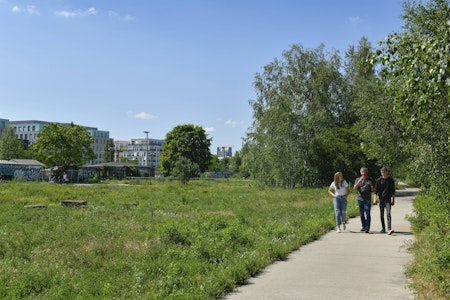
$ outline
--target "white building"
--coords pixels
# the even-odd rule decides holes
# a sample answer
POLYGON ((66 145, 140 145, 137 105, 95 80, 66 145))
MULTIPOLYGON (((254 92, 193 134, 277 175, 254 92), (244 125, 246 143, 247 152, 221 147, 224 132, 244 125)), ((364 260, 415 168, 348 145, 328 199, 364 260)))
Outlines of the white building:
POLYGON ((137 161, 139 165, 152 167, 156 169, 158 168, 159 158, 164 140, 139 138, 137 139, 131 139, 131 142, 115 141, 116 156, 119 160, 123 158, 130 161, 137 161))

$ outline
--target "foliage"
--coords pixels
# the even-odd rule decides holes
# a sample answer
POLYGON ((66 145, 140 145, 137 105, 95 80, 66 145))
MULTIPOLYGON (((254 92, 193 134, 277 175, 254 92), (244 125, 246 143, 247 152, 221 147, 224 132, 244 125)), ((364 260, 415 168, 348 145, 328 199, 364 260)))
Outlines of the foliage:
POLYGON ((204 130, 201 126, 195 126, 191 124, 187 124, 183 125, 179 125, 173 128, 166 136, 164 142, 163 149, 160 155, 160 169, 163 175, 167 176, 171 175, 176 163, 180 157, 184 157, 188 159, 193 163, 197 164, 201 172, 205 172, 207 170, 211 160, 210 146, 212 138, 208 138, 204 130))
MULTIPOLYGON (((150 185, 57 185, 46 183, 13 182, 1 183, 0 196, 0 259, 0 298, 5 299, 214 299, 220 298, 276 259, 285 259, 291 251, 313 240, 334 227, 334 214, 329 197, 324 189, 301 189, 257 188, 249 180, 207 181, 192 181, 188 186, 174 181, 156 181, 150 185), (89 204, 84 208, 69 208, 61 206, 60 201, 67 199, 85 199, 89 204), (47 204, 47 209, 24 208, 25 204, 47 204)), ((352 216, 356 214, 356 205, 348 205, 353 208, 352 216)))
POLYGON ((450 25, 450 0, 431 0, 424 5, 420 3, 408 2, 404 4, 404 11, 405 31, 389 35, 382 44, 382 48, 377 51, 377 58, 383 65, 382 74, 395 108, 408 139, 408 148, 412 155, 423 159, 410 161, 410 169, 416 176, 424 176, 433 192, 440 194, 439 198, 447 198, 450 193, 450 151, 449 147, 450 133, 450 97, 449 93, 450 83, 450 33, 448 29, 450 25))
POLYGON ((103 158, 103 162, 113 162, 114 160, 115 151, 115 147, 113 139, 108 139, 105 144, 103 158))
POLYGON ((181 156, 177 160, 172 171, 172 175, 177 178, 183 183, 186 184, 190 179, 194 177, 198 177, 200 175, 200 171, 199 166, 195 163, 194 163, 189 159, 185 157, 181 156))
POLYGON ((448 299, 450 295, 449 269, 450 263, 449 242, 450 188, 450 151, 449 147, 450 135, 450 97, 449 93, 450 83, 450 20, 450 0, 430 0, 424 4, 411 1, 404 3, 404 31, 390 34, 381 45, 374 60, 382 64, 381 76, 386 88, 386 95, 392 101, 397 122, 403 129, 405 145, 401 148, 405 150, 409 156, 406 166, 412 181, 419 182, 426 191, 422 197, 418 197, 414 204, 416 215, 410 218, 413 225, 416 240, 412 248, 415 257, 414 262, 408 269, 408 274, 419 299, 448 299))
POLYGON ((357 117, 357 121, 353 125, 355 133, 358 135, 358 144, 368 160, 375 162, 378 166, 387 165, 394 169, 398 168, 403 164, 406 159, 408 154, 404 146, 403 128, 398 119, 395 112, 392 99, 385 93, 386 87, 386 83, 376 76, 374 64, 370 63, 370 59, 374 53, 371 45, 367 38, 362 38, 357 47, 350 46, 346 54, 347 59, 346 72, 347 80, 350 84, 352 99, 351 108, 357 117))
POLYGON ((408 218, 411 222, 416 241, 409 250, 414 254, 414 263, 408 266, 406 274, 411 279, 410 284, 417 294, 419 299, 450 299, 450 226, 449 219, 450 211, 448 207, 442 202, 433 197, 422 195, 415 199, 414 206, 416 214, 408 218))
POLYGON ((24 151, 22 141, 16 138, 14 128, 8 126, 4 131, 1 137, 0 142, 0 159, 5 160, 9 160, 15 158, 24 158, 24 151))
POLYGON ((335 127, 325 132, 322 137, 314 139, 313 146, 313 158, 314 164, 317 168, 318 172, 317 181, 322 185, 329 185, 333 179, 335 172, 340 171, 343 173, 345 179, 350 183, 360 175, 359 171, 362 166, 367 167, 372 174, 379 174, 374 161, 368 160, 362 151, 361 146, 361 140, 353 128, 343 127, 335 127))
POLYGON ((322 175, 312 159, 314 150, 314 141, 323 137, 328 130, 335 127, 341 127, 351 123, 353 119, 350 108, 346 82, 340 71, 341 65, 341 60, 337 52, 325 54, 323 45, 316 49, 306 50, 298 45, 293 45, 290 50, 284 52, 281 60, 276 59, 264 67, 264 73, 256 75, 254 84, 258 99, 250 101, 253 112, 254 121, 247 135, 242 152, 242 165, 253 177, 261 180, 268 184, 274 184, 292 188, 299 183, 304 186, 316 186, 325 178, 316 179, 322 175))
POLYGON ((38 140, 31 145, 36 158, 48 166, 57 166, 68 167, 74 165, 79 165, 84 164, 89 160, 95 158, 95 156, 91 146, 93 139, 87 130, 83 127, 72 123, 70 126, 60 125, 55 123, 51 123, 45 126, 42 131, 38 133, 38 140))

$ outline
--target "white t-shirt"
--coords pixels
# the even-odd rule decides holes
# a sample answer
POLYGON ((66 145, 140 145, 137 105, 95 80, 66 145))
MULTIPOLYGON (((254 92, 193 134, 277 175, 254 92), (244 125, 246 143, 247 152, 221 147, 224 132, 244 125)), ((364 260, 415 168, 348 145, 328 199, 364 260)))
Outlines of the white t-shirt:
POLYGON ((341 182, 340 187, 336 188, 334 181, 331 183, 330 188, 332 188, 335 192, 333 193, 337 196, 345 196, 347 194, 346 189, 348 186, 348 184, 345 179, 344 181, 341 182))

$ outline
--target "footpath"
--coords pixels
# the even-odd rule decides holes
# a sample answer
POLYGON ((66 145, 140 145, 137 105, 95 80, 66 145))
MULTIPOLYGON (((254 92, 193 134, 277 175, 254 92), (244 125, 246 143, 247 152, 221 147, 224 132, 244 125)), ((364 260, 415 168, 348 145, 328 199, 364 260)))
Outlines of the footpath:
POLYGON ((286 260, 273 263, 257 275, 249 279, 246 284, 236 289, 225 297, 226 300, 246 300, 323 299, 344 299, 348 300, 357 299, 381 299, 385 300, 414 299, 414 293, 408 289, 404 273, 405 268, 412 258, 407 249, 414 239, 406 216, 413 214, 413 201, 418 189, 406 186, 404 190, 397 190, 395 204, 392 208, 392 227, 395 231, 391 236, 380 232, 381 228, 379 206, 372 206, 371 213, 371 233, 360 232, 361 224, 359 216, 349 220, 346 230, 338 233, 334 230, 326 234, 316 241, 302 247, 290 254, 286 260))

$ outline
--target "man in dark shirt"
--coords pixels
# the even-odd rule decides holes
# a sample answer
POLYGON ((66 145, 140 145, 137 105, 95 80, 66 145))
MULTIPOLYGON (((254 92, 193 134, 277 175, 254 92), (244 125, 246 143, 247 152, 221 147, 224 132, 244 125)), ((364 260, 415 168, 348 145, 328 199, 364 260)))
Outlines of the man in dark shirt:
POLYGON ((373 204, 376 205, 379 200, 380 207, 380 216, 382 228, 381 232, 384 233, 386 232, 384 213, 385 208, 386 210, 387 219, 388 225, 388 234, 391 235, 394 231, 391 226, 391 206, 394 206, 395 202, 395 183, 392 177, 389 176, 388 168, 384 167, 380 169, 381 175, 376 181, 375 186, 373 204))
POLYGON ((370 212, 371 208, 371 200, 372 192, 374 189, 374 182, 372 178, 368 176, 368 169, 365 167, 361 167, 360 172, 361 176, 355 179, 353 189, 358 191, 357 200, 359 208, 362 227, 361 231, 365 231, 368 234, 370 230, 371 218, 370 212))

